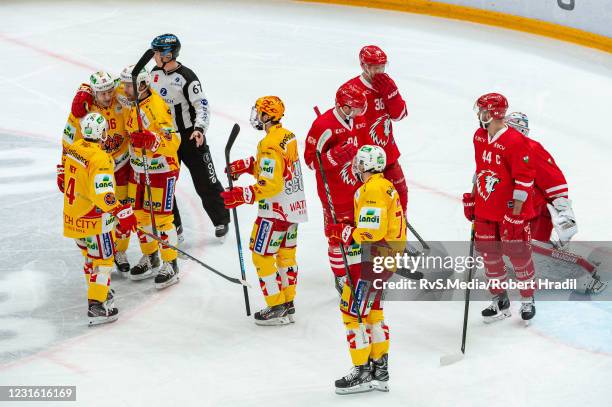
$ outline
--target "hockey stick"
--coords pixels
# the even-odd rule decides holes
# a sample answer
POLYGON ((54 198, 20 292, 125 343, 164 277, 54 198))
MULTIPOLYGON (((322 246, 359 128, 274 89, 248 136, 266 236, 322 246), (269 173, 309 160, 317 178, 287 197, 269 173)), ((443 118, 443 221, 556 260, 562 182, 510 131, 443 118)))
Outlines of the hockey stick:
MULTIPOLYGON (((240 129, 239 124, 234 124, 229 136, 225 149, 226 170, 228 179, 228 184, 230 189, 233 188, 233 182, 231 178, 230 165, 230 151, 239 133, 240 129)), ((234 221, 235 231, 241 276, 244 281, 245 279, 245 268, 242 250, 241 240, 237 212, 237 208, 232 208, 232 213, 234 221)), ((246 287, 243 287, 244 298, 247 317, 251 315, 248 293, 246 287)))
POLYGON ((592 274, 597 267, 583 257, 576 254, 570 252, 557 249, 550 242, 548 243, 541 242, 535 241, 531 242, 532 249, 534 252, 557 260, 572 264, 575 264, 584 269, 587 273, 592 274), (550 244, 552 248, 541 246, 544 244, 550 244))
MULTIPOLYGON (((337 224, 337 220, 331 197, 331 195, 325 172, 323 166, 321 158, 321 151, 324 145, 331 136, 332 134, 331 129, 326 129, 318 140, 316 148, 316 154, 317 160, 325 190, 328 203, 333 221, 337 224)), ((355 294, 355 287, 351 277, 346 253, 343 242, 339 243, 347 278, 347 281, 354 301, 356 304, 356 311, 359 324, 363 324, 361 313, 359 300, 355 294)))
MULTIPOLYGON (((137 123, 139 132, 142 132, 141 111, 139 105, 140 100, 139 97, 139 93, 137 85, 137 78, 138 74, 150 60, 153 56, 154 52, 152 49, 147 49, 133 68, 132 73, 132 83, 136 98, 137 123)), ((148 169, 146 151, 143 147, 141 150, 145 179, 145 183, 148 199, 152 230, 154 235, 158 237, 158 233, 154 215, 151 186, 148 169)))
POLYGON ((230 282, 244 286, 243 287, 246 292, 247 287, 251 288, 249 283, 243 279, 239 279, 230 277, 215 269, 203 262, 192 256, 186 252, 182 250, 177 247, 170 244, 159 237, 144 230, 140 228, 137 229, 145 235, 157 241, 162 245, 167 247, 173 249, 182 254, 189 259, 199 264, 205 268, 209 270, 230 282))
MULTIPOLYGON (((466 345, 467 325, 469 312, 470 290, 469 284, 472 280, 472 275, 474 267, 474 262, 471 262, 466 279, 467 285, 466 283, 465 299, 463 323, 462 336, 461 353, 446 355, 440 357, 440 365, 445 366, 457 362, 464 358, 466 345)), ((474 221, 472 221, 471 228, 471 232, 469 256, 470 260, 474 256, 475 236, 475 230, 474 221)))
MULTIPOLYGON (((243 279, 238 279, 230 277, 215 269, 194 257, 182 250, 170 244, 159 237, 153 234, 152 234, 141 228, 137 228, 141 233, 155 240, 165 246, 175 250, 180 253, 211 271, 217 274, 223 278, 233 283, 242 285, 246 288, 251 287, 248 282, 243 279)), ((95 204, 92 200, 85 196, 77 192, 77 196, 87 201, 95 206, 95 204)))
MULTIPOLYGON (((427 243, 416 231, 413 227, 408 221, 406 216, 406 223, 407 227, 416 238, 421 244, 424 250, 429 251, 430 247, 427 243)), ((321 116, 321 113, 318 107, 319 106, 314 106, 313 109, 318 118, 319 117, 321 116)))

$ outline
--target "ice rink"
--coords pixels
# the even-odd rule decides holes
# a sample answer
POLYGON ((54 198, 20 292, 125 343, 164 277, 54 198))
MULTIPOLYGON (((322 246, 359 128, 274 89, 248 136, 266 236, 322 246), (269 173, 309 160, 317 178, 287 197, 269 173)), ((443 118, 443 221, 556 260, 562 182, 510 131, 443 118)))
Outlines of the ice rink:
MULTIPOLYGON (((183 45, 179 59, 198 74, 213 110, 208 137, 218 174, 223 178, 223 149, 233 122, 242 127, 231 158, 253 155, 260 136, 247 121, 255 98, 269 94, 281 96, 287 108, 283 124, 298 136, 302 153, 305 136, 314 118, 313 107, 331 108, 337 87, 360 72, 357 54, 362 45, 377 44, 389 55, 388 73, 395 79, 408 106, 409 118, 393 125, 409 187, 409 220, 426 240, 467 240, 470 234, 459 197, 470 188, 474 164, 472 138, 477 122, 471 106, 480 94, 498 90, 508 98, 511 110, 529 114, 532 136, 547 147, 566 174, 579 226, 578 240, 610 240, 611 165, 612 141, 606 122, 611 113, 612 55, 542 37, 475 24, 397 12, 282 1, 222 2, 98 2, 91 6, 72 2, 7 2, 0 4, 0 84, 0 223, 0 385, 77 385, 77 402, 60 405, 105 406, 303 405, 510 406, 603 406, 612 403, 612 304, 608 302, 538 303, 538 314, 532 325, 525 329, 516 316, 495 325, 483 325, 479 312, 485 303, 471 304, 467 357, 461 362, 441 369, 439 356, 459 349, 463 302, 395 302, 386 304, 386 320, 391 329, 390 393, 335 396, 332 381, 346 374, 351 365, 327 259, 327 249, 313 173, 303 165, 310 221, 300 226, 298 252, 299 272, 297 323, 284 327, 258 327, 245 316, 242 291, 192 262, 180 261, 181 283, 159 292, 150 280, 132 282, 113 274, 120 316, 115 324, 88 328, 81 256, 72 241, 62 236, 62 199, 55 182, 55 166, 60 160, 61 136, 75 89, 99 68, 117 73, 138 60, 154 36, 168 31, 178 35, 183 45)), ((177 192, 187 239, 186 251, 235 277, 239 272, 233 228, 226 242, 219 244, 184 168, 177 192)), ((264 306, 249 252, 244 252, 253 310, 264 306)), ((238 208, 243 244, 247 244, 256 207, 238 208)), ((127 254, 133 264, 140 258, 135 237, 127 254)), ((253 181, 242 177, 241 186, 253 181)))

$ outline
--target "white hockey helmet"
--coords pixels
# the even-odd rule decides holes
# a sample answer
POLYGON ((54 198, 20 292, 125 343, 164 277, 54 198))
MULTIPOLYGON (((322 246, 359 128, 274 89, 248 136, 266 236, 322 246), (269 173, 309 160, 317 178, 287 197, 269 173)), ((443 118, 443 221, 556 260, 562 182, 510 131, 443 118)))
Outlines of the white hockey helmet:
POLYGON ((513 112, 505 117, 505 122, 510 126, 521 133, 525 136, 528 136, 529 132, 529 123, 527 115, 521 112, 513 112))
POLYGON ((108 73, 104 71, 99 71, 94 73, 90 76, 90 80, 89 82, 92 89, 94 93, 99 92, 103 92, 114 89, 116 84, 114 78, 108 73))
POLYGON ((365 145, 360 147, 353 160, 353 170, 356 176, 368 172, 379 173, 385 170, 386 164, 386 154, 383 148, 373 145, 365 145))
MULTIPOLYGON (((147 67, 143 67, 141 71, 139 72, 136 80, 137 86, 144 82, 148 88, 152 80, 151 79, 150 74, 146 68, 147 67)), ((122 82, 132 83, 132 70, 134 69, 134 65, 131 65, 123 69, 120 76, 122 82)))
POLYGON ((107 136, 108 125, 106 119, 101 114, 97 113, 89 113, 81 119, 80 122, 83 138, 89 141, 105 141, 107 136))

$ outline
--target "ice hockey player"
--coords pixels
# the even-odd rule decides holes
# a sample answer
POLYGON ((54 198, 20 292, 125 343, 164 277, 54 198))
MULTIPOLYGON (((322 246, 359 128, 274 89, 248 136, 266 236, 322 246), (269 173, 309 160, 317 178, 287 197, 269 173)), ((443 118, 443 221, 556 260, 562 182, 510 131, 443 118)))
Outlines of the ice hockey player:
MULTIPOLYGON (((351 84, 345 84, 336 91, 335 106, 316 118, 307 135, 304 157, 306 165, 315 171, 318 195, 322 204, 324 225, 333 222, 320 169, 316 156, 319 139, 327 130, 331 130, 331 135, 321 147, 321 160, 328 184, 334 211, 337 219, 348 219, 353 220, 353 197, 355 192, 361 184, 352 173, 351 165, 357 150, 357 132, 365 130, 365 123, 363 117, 367 107, 366 98, 362 90, 351 84)), ((346 273, 339 244, 328 240, 328 256, 332 271, 335 277, 336 288, 341 295, 346 273)), ((361 256, 349 246, 346 253, 351 258, 361 256)))
POLYGON ((107 122, 100 113, 89 113, 80 122, 80 138, 65 147, 65 176, 62 188, 64 195, 64 207, 63 214, 64 236, 75 239, 85 258, 84 270, 88 289, 88 310, 89 324, 94 325, 115 321, 118 317, 118 309, 114 306, 113 293, 109 288, 115 249, 113 235, 114 223, 117 218, 119 233, 128 233, 135 229, 137 221, 130 205, 118 203, 115 192, 113 157, 102 150, 107 138, 107 122))
MULTIPOLYGON (((129 143, 129 138, 125 129, 122 106, 116 96, 117 81, 108 73, 101 70, 90 75, 89 84, 82 84, 74 98, 70 114, 64 131, 62 143, 64 151, 82 137, 79 120, 89 112, 96 112, 104 116, 108 125, 108 131, 103 148, 107 153, 111 154, 114 160, 115 194, 118 201, 123 204, 127 203, 128 182, 131 172, 128 147, 129 143)), ((119 272, 127 274, 130 270, 130 265, 127 258, 126 252, 129 245, 131 231, 127 230, 124 235, 115 235, 115 242, 116 246, 115 263, 119 272)), ((58 186, 63 186, 63 168, 60 164, 58 168, 58 186)), ((62 153, 62 163, 65 157, 62 153)))
POLYGON ((405 214, 406 213, 408 198, 408 189, 403 171, 398 161, 400 153, 394 138, 392 122, 401 120, 407 116, 407 109, 406 104, 399 92, 397 85, 385 71, 388 57, 382 49, 374 45, 369 45, 362 48, 359 54, 359 58, 362 71, 360 75, 346 82, 354 85, 363 91, 366 95, 368 108, 364 117, 368 130, 360 133, 359 146, 368 144, 381 146, 385 151, 387 156, 387 166, 384 173, 385 177, 393 183, 400 197, 405 214))
MULTIPOLYGON (((215 235, 219 238, 224 238, 228 231, 229 213, 220 197, 223 188, 216 174, 211 154, 206 138, 206 134, 209 124, 209 105, 201 83, 195 73, 190 69, 177 61, 181 48, 181 44, 177 36, 173 34, 163 34, 154 38, 151 43, 151 48, 155 51, 154 58, 156 65, 151 71, 152 79, 152 88, 159 93, 171 109, 175 127, 181 136, 181 143, 178 153, 179 160, 188 167, 195 189, 201 200, 203 207, 215 227, 215 235)), ((174 222, 176 226, 180 242, 182 239, 182 225, 179 211, 175 201, 174 211, 174 222)))
MULTIPOLYGON (((130 162, 134 173, 129 183, 128 196, 134 208, 140 229, 153 233, 150 206, 152 202, 154 220, 161 239, 176 247, 178 242, 176 229, 173 223, 173 198, 179 174, 179 165, 177 153, 180 142, 180 135, 173 127, 171 114, 168 107, 160 96, 150 88, 150 73, 144 68, 139 72, 136 81, 137 89, 132 88, 132 65, 122 70, 121 77, 126 95, 134 104, 126 115, 126 128, 130 135, 130 162), (139 100, 140 116, 138 117, 135 100, 139 100), (147 192, 146 182, 150 182, 151 196, 147 192), (145 164, 150 178, 145 177, 145 164)), ((159 243, 139 230, 138 234, 143 255, 138 264, 130 270, 130 279, 140 280, 153 276, 154 271, 159 265, 158 248, 163 262, 155 278, 155 287, 161 289, 179 282, 177 258, 177 250, 159 243)))
MULTIPOLYGON (((384 177, 383 173, 386 166, 386 154, 382 147, 371 145, 360 146, 354 160, 354 172, 363 183, 354 195, 354 223, 328 223, 324 231, 328 238, 341 244, 348 245, 354 242, 358 244, 373 244, 389 246, 391 250, 387 255, 394 256, 393 252, 402 252, 405 246, 406 235, 405 218, 398 194, 391 182, 384 177)), ((350 275, 358 301, 352 296, 350 284, 344 284, 340 305, 343 321, 346 328, 349 350, 354 367, 347 375, 335 382, 336 393, 341 394, 364 392, 373 390, 388 391, 389 374, 388 369, 389 330, 384 320, 381 292, 372 290, 370 282, 363 278, 361 264, 350 265, 350 275), (357 310, 359 308, 364 325, 358 323, 357 310)))
MULTIPOLYGON (((478 98, 474 106, 480 125, 473 137, 476 165, 472 192, 463 194, 464 211, 467 219, 474 222, 475 240, 476 248, 484 258, 486 276, 490 284, 507 280, 507 272, 502 256, 506 255, 512 263, 517 280, 523 284, 524 288, 520 290, 522 301, 520 312, 523 320, 531 320, 535 314, 534 293, 535 289, 534 270, 530 243, 531 237, 528 219, 533 218, 533 189, 535 173, 532 164, 529 143, 525 136, 505 124, 504 120, 508 105, 507 99, 499 93, 488 93, 478 98)), ((510 303, 506 290, 498 286, 490 285, 489 291, 494 296, 491 305, 481 312, 485 322, 491 322, 511 316, 510 303)))
MULTIPOLYGON (((519 112, 513 112, 507 116, 505 120, 507 124, 525 136, 530 144, 532 165, 535 171, 534 198, 534 213, 535 217, 529 220, 532 239, 547 244, 552 247, 541 246, 536 244, 532 246, 534 252, 548 256, 559 254, 557 250, 563 250, 577 231, 576 220, 569 197, 569 186, 563 173, 552 156, 540 143, 529 137, 529 121, 526 114, 519 112), (557 240, 551 240, 551 233, 554 227, 557 240)), ((583 260, 577 264, 587 263, 586 275, 578 279, 578 290, 587 293, 599 293, 605 289, 609 282, 602 281, 597 273, 597 269, 583 260)), ((564 255, 556 255, 555 258, 566 259, 564 255)), ((574 256, 579 257, 571 253, 570 259, 574 262, 574 256)), ((565 250, 563 254, 569 254, 565 250)))
POLYGON ((296 292, 298 270, 296 255, 298 224, 307 221, 307 212, 302 174, 299 159, 297 139, 293 133, 282 127, 281 120, 284 114, 285 108, 281 99, 275 96, 265 96, 258 99, 252 109, 250 121, 254 129, 266 131, 266 135, 258 144, 256 158, 251 157, 232 162, 230 166, 230 174, 235 180, 243 173, 252 174, 256 180, 255 184, 244 187, 234 187, 221 194, 227 208, 234 208, 240 205, 258 203, 258 214, 250 238, 250 248, 267 307, 254 314, 255 323, 259 325, 284 325, 294 321, 295 311, 294 300, 296 292))

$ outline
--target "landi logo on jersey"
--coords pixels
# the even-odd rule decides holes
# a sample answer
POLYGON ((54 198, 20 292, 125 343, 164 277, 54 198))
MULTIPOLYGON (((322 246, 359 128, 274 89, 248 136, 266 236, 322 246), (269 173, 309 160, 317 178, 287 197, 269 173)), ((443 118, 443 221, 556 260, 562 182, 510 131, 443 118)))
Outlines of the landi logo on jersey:
POLYGON ((264 177, 271 179, 273 178, 274 170, 276 163, 274 159, 271 159, 265 158, 260 161, 260 165, 261 173, 264 177))
POLYGON ((111 174, 97 174, 94 179, 95 193, 98 194, 110 192, 114 192, 114 185, 113 180, 111 174))
POLYGON ((359 214, 357 227, 361 228, 376 229, 380 229, 381 212, 381 208, 371 207, 362 207, 359 214))
POLYGON ((495 185, 500 182, 500 180, 496 173, 490 170, 484 170, 477 174, 476 183, 478 194, 486 201, 495 190, 495 185))
POLYGON ((69 123, 67 123, 63 133, 64 140, 69 144, 73 144, 74 138, 76 134, 76 128, 69 123))

